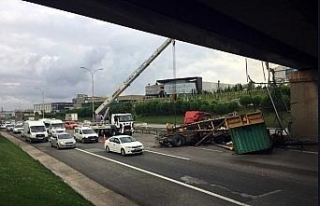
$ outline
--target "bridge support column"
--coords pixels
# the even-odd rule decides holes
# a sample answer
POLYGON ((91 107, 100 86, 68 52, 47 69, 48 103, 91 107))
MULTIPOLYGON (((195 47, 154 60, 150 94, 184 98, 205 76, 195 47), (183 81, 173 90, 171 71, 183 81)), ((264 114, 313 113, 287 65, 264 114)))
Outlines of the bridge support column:
POLYGON ((292 127, 292 131, 293 137, 301 140, 304 139, 309 139, 318 142, 318 74, 317 70, 302 70, 294 72, 290 75, 291 101, 291 112, 293 119, 292 127))

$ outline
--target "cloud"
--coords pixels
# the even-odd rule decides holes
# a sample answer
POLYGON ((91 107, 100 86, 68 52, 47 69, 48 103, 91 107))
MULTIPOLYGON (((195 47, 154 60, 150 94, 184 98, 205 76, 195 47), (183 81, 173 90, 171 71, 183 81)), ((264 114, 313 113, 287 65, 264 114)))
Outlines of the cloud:
MULTIPOLYGON (((0 41, 0 106, 7 110, 13 110, 20 107, 31 108, 33 104, 42 103, 42 94, 40 90, 34 88, 42 88, 45 94, 45 102, 64 101, 70 102, 78 93, 85 93, 91 95, 91 73, 78 67, 84 67, 94 70, 100 68, 105 68, 94 75, 95 96, 109 96, 164 42, 166 38, 109 23, 38 5, 16 0, 10 1, 0 1, 0 22, 1 26, 0 41)), ((246 83, 245 58, 238 56, 182 42, 176 41, 176 77, 200 76, 205 81, 228 83, 246 83)), ((131 85, 123 94, 145 94, 145 85, 155 83, 157 79, 173 78, 173 50, 170 44, 131 85)), ((249 58, 248 63, 248 70, 251 78, 258 82, 263 80, 261 62, 249 58)))

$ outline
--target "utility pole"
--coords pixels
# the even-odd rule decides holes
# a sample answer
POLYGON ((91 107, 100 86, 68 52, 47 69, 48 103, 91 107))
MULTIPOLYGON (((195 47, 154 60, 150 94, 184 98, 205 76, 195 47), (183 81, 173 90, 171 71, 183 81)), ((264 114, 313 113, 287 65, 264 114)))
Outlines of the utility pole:
POLYGON ((35 87, 35 89, 39 89, 42 93, 42 107, 40 107, 40 111, 42 111, 42 118, 46 117, 45 116, 44 114, 45 112, 44 96, 44 89, 47 89, 45 88, 35 87), (44 110, 41 110, 42 109, 44 110))
POLYGON ((91 70, 87 68, 83 67, 79 67, 82 69, 86 70, 91 73, 92 89, 92 95, 91 99, 92 103, 92 119, 93 123, 95 120, 95 116, 94 103, 94 73, 100 70, 103 70, 104 68, 97 69, 95 70, 91 70))

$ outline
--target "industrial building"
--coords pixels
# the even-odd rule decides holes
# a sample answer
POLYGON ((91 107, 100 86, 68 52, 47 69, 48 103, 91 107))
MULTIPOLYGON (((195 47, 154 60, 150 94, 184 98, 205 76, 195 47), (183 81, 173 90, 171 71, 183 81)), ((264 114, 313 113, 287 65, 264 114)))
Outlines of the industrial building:
POLYGON ((73 103, 69 102, 55 102, 53 103, 35 104, 34 107, 34 113, 42 114, 42 111, 46 112, 44 113, 58 112, 68 110, 73 108, 73 103))
POLYGON ((202 77, 183 77, 185 78, 167 79, 161 80, 157 80, 155 85, 147 85, 145 88, 145 95, 148 97, 163 97, 167 95, 175 94, 186 95, 195 94, 199 94, 205 92, 211 92, 209 93, 215 92, 219 89, 225 89, 225 88, 234 86, 235 85, 231 84, 220 83, 220 81, 216 82, 204 82, 202 81, 202 77))

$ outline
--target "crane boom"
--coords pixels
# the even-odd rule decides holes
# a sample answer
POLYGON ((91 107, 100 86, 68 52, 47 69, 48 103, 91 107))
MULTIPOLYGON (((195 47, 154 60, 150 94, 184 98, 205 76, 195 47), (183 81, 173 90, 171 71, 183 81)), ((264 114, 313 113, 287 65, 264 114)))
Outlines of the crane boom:
POLYGON ((95 114, 99 114, 100 113, 105 109, 106 109, 106 111, 103 116, 103 120, 105 120, 106 115, 107 116, 109 109, 109 105, 114 102, 117 97, 128 87, 129 87, 132 82, 147 68, 150 64, 168 45, 174 41, 173 39, 169 38, 144 62, 127 78, 110 97, 109 97, 95 110, 95 114))

